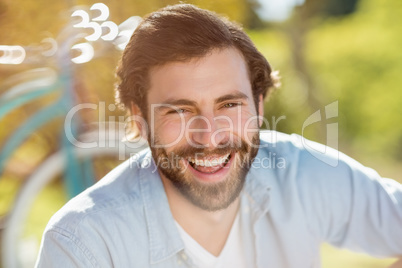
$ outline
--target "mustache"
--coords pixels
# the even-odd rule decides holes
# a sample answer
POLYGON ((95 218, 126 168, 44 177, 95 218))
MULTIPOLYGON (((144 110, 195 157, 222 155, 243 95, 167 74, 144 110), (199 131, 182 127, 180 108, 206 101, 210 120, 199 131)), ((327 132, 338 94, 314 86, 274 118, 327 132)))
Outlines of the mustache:
POLYGON ((186 158, 194 156, 194 155, 206 157, 216 155, 223 155, 228 154, 234 152, 246 153, 250 151, 250 146, 243 140, 239 142, 228 142, 219 144, 217 147, 211 150, 207 147, 203 147, 183 146, 174 150, 171 154, 182 158, 186 158))

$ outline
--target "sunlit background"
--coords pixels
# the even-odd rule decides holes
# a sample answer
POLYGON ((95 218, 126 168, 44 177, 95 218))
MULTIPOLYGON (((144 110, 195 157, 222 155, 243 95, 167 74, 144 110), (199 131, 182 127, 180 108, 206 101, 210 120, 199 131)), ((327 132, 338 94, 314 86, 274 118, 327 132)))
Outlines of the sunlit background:
MULTIPOLYGON (((402 139, 402 74, 402 2, 397 0, 382 1, 368 0, 211 0, 185 1, 213 10, 243 24, 256 45, 282 77, 282 87, 273 94, 265 104, 266 128, 292 133, 302 134, 306 137, 335 147, 378 171, 381 175, 401 181, 402 139), (326 117, 325 108, 329 105, 336 110, 335 116, 326 117), (309 116, 316 114, 321 120, 307 124, 309 116), (337 132, 329 135, 327 125, 337 132)), ((64 126, 67 113, 77 104, 93 104, 78 112, 72 127, 74 136, 100 127, 98 122, 113 124, 124 123, 124 113, 114 103, 115 67, 129 37, 142 16, 166 5, 179 2, 171 0, 145 0, 97 1, 1 0, 0 5, 0 225, 3 236, 7 215, 11 212, 19 191, 43 162, 55 153, 66 149, 64 126)), ((35 259, 43 230, 51 215, 78 191, 58 175, 44 189, 29 209, 30 213, 22 231, 18 249, 24 267, 31 267, 35 259)), ((342 251, 323 245, 323 267, 387 267, 393 259, 379 260, 364 255, 342 251)), ((93 175, 98 180, 120 161, 108 158, 93 162, 93 175)), ((66 177, 82 178, 66 171, 66 177)), ((4 244, 0 248, 4 252, 4 244)))

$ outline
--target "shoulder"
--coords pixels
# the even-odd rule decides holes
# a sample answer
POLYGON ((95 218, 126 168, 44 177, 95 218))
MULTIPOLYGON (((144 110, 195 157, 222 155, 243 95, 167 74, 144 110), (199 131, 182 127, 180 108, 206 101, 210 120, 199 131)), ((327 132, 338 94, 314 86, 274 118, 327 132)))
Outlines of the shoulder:
POLYGON ((114 169, 100 181, 71 200, 51 218, 43 235, 41 250, 43 260, 59 262, 51 253, 55 251, 59 258, 71 261, 75 264, 89 261, 97 267, 110 267, 116 265, 126 267, 134 260, 141 265, 146 263, 148 251, 146 251, 148 241, 143 189, 147 187, 151 188, 155 194, 159 194, 159 190, 154 187, 147 185, 158 180, 158 176, 152 173, 154 168, 151 153, 147 150, 132 157, 114 169), (126 252, 130 248, 130 255, 126 252))
POLYGON ((275 131, 264 130, 260 132, 260 139, 261 143, 260 148, 264 150, 281 152, 283 154, 288 154, 290 155, 299 153, 316 151, 317 152, 323 152, 327 151, 327 154, 330 155, 338 151, 329 146, 312 141, 304 137, 297 134, 288 134, 275 131))
POLYGON ((286 189, 291 188, 300 190, 305 189, 309 192, 316 188, 320 193, 324 189, 337 189, 342 188, 349 189, 353 180, 362 180, 367 183, 374 178, 379 178, 378 174, 373 170, 364 166, 355 160, 338 151, 337 148, 331 148, 330 146, 311 141, 297 134, 286 134, 274 131, 262 131, 260 137, 261 142, 258 154, 253 164, 254 171, 263 183, 275 184, 280 188, 286 189))
POLYGON ((286 161, 287 167, 296 168, 303 166, 302 171, 308 171, 307 167, 314 167, 314 169, 326 169, 337 170, 346 168, 359 169, 364 168, 361 164, 349 157, 339 151, 335 142, 331 141, 331 144, 321 144, 310 140, 297 134, 287 134, 275 131, 262 131, 260 137, 261 143, 259 152, 259 156, 265 157, 268 155, 272 156, 274 154, 278 157, 283 157, 286 161))
POLYGON ((266 172, 267 171, 273 172, 277 174, 280 171, 285 169, 287 170, 291 168, 294 169, 299 165, 300 157, 305 153, 305 149, 301 141, 301 137, 295 134, 291 135, 275 131, 260 131, 260 141, 259 150, 257 156, 254 161, 253 168, 261 169, 266 172))
POLYGON ((328 145, 322 144, 308 140, 302 136, 295 134, 290 135, 272 131, 261 133, 261 147, 258 154, 256 167, 258 175, 263 178, 264 182, 273 185, 287 193, 292 189, 294 195, 300 195, 300 198, 316 196, 320 198, 327 198, 331 195, 341 199, 346 196, 351 196, 355 185, 360 185, 360 188, 377 186, 381 178, 376 171, 363 165, 357 161, 338 151, 337 148, 332 148, 328 145))
POLYGON ((149 161, 149 150, 144 150, 133 156, 115 168, 97 183, 72 199, 63 206, 51 219, 48 224, 47 229, 61 229, 66 230, 74 234, 77 232, 77 228, 84 228, 86 224, 92 221, 97 221, 100 223, 109 221, 111 216, 128 211, 141 211, 143 206, 140 191, 140 177, 146 175, 147 170, 143 165, 150 165, 145 161, 149 161))

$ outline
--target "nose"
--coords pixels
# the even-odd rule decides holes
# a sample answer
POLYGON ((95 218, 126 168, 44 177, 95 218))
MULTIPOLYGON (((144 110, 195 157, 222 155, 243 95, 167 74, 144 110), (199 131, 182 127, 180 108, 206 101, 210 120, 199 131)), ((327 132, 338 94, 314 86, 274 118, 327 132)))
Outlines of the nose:
POLYGON ((228 128, 225 129, 221 121, 216 117, 212 114, 206 114, 202 115, 196 116, 189 121, 187 133, 188 133, 188 138, 190 145, 194 146, 199 148, 200 147, 212 149, 217 147, 223 143, 227 139, 228 133, 228 128))

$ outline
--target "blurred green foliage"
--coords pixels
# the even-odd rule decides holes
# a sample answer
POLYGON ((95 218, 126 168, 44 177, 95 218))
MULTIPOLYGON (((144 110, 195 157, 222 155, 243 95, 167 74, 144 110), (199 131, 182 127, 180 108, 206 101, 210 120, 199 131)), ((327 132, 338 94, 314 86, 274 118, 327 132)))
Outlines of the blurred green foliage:
MULTIPOLYGON (((306 69, 312 80, 312 85, 306 81, 306 75, 295 68, 295 60, 291 53, 293 47, 290 28, 294 26, 291 21, 284 25, 274 25, 265 31, 251 32, 251 35, 273 66, 281 72, 283 86, 266 104, 266 117, 286 115, 286 119, 278 123, 278 129, 285 132, 295 132, 301 134, 302 124, 311 113, 335 101, 339 101, 339 149, 370 165, 382 173, 400 180, 400 162, 402 158, 402 128, 399 124, 402 118, 402 75, 402 53, 401 49, 402 39, 402 3, 395 1, 378 2, 371 0, 361 0, 356 12, 344 17, 332 17, 318 16, 310 18, 305 24, 305 38, 301 52, 305 61, 306 69), (312 107, 308 101, 309 95, 318 100, 318 107, 312 107)), ((307 132, 309 138, 325 142, 325 133, 307 132)))
POLYGON ((362 2, 358 12, 341 20, 334 19, 327 21, 312 31, 308 37, 309 47, 306 53, 310 58, 311 66, 313 73, 317 74, 317 82, 327 98, 339 99, 341 115, 340 119, 342 138, 363 154, 375 154, 382 157, 392 157, 402 161, 402 128, 399 124, 402 118, 402 77, 400 73, 402 69, 402 38, 401 34, 402 28, 402 3, 395 1, 378 2, 366 0, 362 2))

